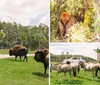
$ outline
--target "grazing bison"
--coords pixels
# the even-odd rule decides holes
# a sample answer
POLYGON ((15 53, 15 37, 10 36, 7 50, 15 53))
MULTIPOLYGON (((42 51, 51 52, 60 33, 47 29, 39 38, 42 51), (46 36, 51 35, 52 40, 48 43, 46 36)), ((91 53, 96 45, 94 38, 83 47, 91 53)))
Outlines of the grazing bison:
POLYGON ((46 74, 47 67, 49 67, 49 50, 47 49, 42 49, 44 50, 39 49, 37 50, 36 50, 34 58, 37 62, 42 62, 44 64, 44 68, 45 68, 44 74, 46 74))
POLYGON ((20 61, 22 61, 21 58, 22 57, 24 56, 23 62, 26 58, 26 63, 27 61, 27 55, 28 51, 26 47, 20 45, 16 45, 12 48, 10 48, 9 53, 10 56, 15 55, 15 61, 19 55, 20 59, 20 61))

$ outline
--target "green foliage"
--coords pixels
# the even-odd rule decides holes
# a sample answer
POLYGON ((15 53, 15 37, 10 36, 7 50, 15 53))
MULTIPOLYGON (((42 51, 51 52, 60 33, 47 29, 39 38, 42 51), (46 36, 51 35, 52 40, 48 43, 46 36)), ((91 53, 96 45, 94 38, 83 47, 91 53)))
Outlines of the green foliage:
POLYGON ((4 31, 3 33, 1 30, 0 35, 0 39, 5 37, 4 31))
POLYGON ((84 23, 86 25, 92 25, 94 22, 94 18, 93 20, 94 16, 94 11, 93 10, 95 9, 91 8, 87 8, 89 9, 85 12, 84 23))
POLYGON ((66 0, 66 3, 65 1, 66 8, 65 8, 67 12, 68 12, 74 15, 74 14, 78 13, 78 14, 82 11, 79 11, 79 8, 82 8, 84 5, 84 0, 66 0))
POLYGON ((0 39, 0 48, 9 48, 15 45, 16 44, 20 44, 25 46, 29 49, 33 49, 44 48, 48 48, 49 46, 48 41, 49 43, 49 38, 48 33, 49 27, 43 24, 41 24, 38 26, 23 26, 20 24, 15 23, 17 22, 9 23, 11 22, 5 23, 7 22, 0 22, 0 30, 1 28, 2 32, 0 32, 0 37, 1 41, 0 39), (5 37, 3 37, 1 36, 3 36, 5 37), (1 37, 2 37, 2 40, 1 38, 1 37))
POLYGON ((79 23, 75 25, 71 27, 72 28, 68 30, 68 34, 69 32, 68 37, 68 41, 66 42, 88 42, 92 41, 93 35, 94 37, 94 33, 93 29, 92 29, 88 26, 86 24, 86 26, 83 24, 79 24, 79 23))
POLYGON ((100 49, 98 48, 94 50, 96 51, 94 52, 100 53, 100 49))
POLYGON ((79 58, 81 57, 83 59, 87 62, 94 62, 95 61, 95 62, 97 61, 93 59, 87 56, 79 55, 70 55, 72 54, 65 55, 61 56, 63 55, 58 55, 52 54, 50 55, 51 59, 51 62, 63 62, 64 59, 68 59, 72 57, 79 58))
POLYGON ((93 24, 93 25, 96 29, 94 30, 98 33, 100 33, 100 18, 98 18, 93 24))
POLYGON ((60 14, 65 11, 71 13, 73 15, 81 16, 82 14, 82 9, 85 9, 84 20, 83 22, 78 22, 79 26, 73 25, 76 26, 71 28, 74 28, 70 30, 66 35, 71 35, 67 38, 65 38, 67 39, 62 41, 67 42, 95 42, 95 38, 93 41, 92 39, 96 37, 97 33, 100 33, 100 23, 99 25, 100 20, 99 22, 100 17, 97 18, 97 14, 100 13, 99 9, 98 6, 99 8, 99 3, 98 3, 93 0, 51 0, 50 5, 50 15, 51 13, 50 17, 51 25, 50 24, 51 28, 51 36, 50 38, 51 42, 59 42, 60 39, 59 36, 56 36, 56 39, 55 37, 57 30, 58 26, 58 22, 60 14), (96 19, 96 20, 94 19, 95 17, 96 19))

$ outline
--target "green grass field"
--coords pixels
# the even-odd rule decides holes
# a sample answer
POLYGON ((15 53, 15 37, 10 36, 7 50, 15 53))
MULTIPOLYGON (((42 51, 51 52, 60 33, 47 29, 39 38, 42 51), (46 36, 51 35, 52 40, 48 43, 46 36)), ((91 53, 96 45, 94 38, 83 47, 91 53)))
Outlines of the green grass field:
POLYGON ((44 72, 44 68, 42 63, 38 63, 32 58, 34 57, 28 57, 28 62, 20 62, 20 61, 19 57, 16 62, 14 59, 15 58, 1 59, 0 60, 0 85, 48 85, 48 72, 47 74, 43 74, 44 72))
MULTIPOLYGON (((9 49, 0 49, 0 54, 8 54, 9 53, 9 49)), ((34 51, 28 51, 28 54, 34 54, 34 51)))
POLYGON ((76 80, 71 79, 68 72, 65 77, 64 74, 65 73, 59 73, 58 76, 56 74, 58 73, 56 71, 52 71, 50 74, 50 82, 51 84, 49 85, 100 85, 100 72, 99 75, 98 79, 96 78, 93 79, 92 74, 93 73, 87 72, 86 75, 83 74, 85 73, 84 72, 82 69, 79 74, 76 78, 76 80), (86 78, 87 79, 84 78, 85 75, 86 78), (61 77, 61 81, 60 79, 61 77), (88 76, 89 75, 91 76, 88 76))

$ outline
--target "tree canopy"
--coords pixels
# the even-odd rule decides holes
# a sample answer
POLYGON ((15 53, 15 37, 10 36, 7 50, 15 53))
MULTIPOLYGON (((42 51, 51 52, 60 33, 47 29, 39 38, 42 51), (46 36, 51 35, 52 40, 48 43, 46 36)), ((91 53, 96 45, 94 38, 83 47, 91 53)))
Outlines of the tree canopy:
POLYGON ((20 24, 18 24, 15 22, 12 23, 8 22, 0 22, 0 48, 9 48, 17 44, 20 44, 25 46, 30 49, 46 48, 50 47, 49 46, 48 41, 49 43, 49 34, 48 36, 49 30, 48 32, 49 28, 49 27, 44 24, 40 24, 39 26, 24 26, 20 24))

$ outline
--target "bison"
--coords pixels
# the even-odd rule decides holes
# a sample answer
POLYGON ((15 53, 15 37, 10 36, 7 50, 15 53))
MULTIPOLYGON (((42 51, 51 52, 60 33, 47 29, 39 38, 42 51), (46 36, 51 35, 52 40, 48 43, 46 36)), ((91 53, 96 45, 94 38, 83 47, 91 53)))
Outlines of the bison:
POLYGON ((62 12, 59 18, 58 25, 58 27, 56 35, 59 34, 60 36, 60 40, 63 40, 65 36, 65 35, 70 27, 77 23, 78 22, 83 22, 84 20, 85 9, 82 9, 82 14, 80 15, 76 14, 78 15, 73 15, 67 12, 62 12))
POLYGON ((10 56, 15 55, 15 61, 19 55, 20 59, 21 62, 23 60, 20 58, 24 56, 23 62, 26 58, 26 63, 28 61, 27 56, 28 51, 27 48, 21 45, 16 45, 12 48, 10 48, 9 53, 10 56))
POLYGON ((58 29, 56 35, 59 34, 60 35, 60 39, 63 40, 65 35, 66 34, 68 29, 74 24, 77 23, 77 19, 72 15, 66 12, 63 12, 60 16, 58 24, 58 29))
POLYGON ((37 50, 36 50, 34 58, 37 62, 42 62, 44 65, 44 70, 45 68, 44 74, 46 74, 47 67, 49 67, 49 50, 47 49, 41 49, 43 50, 39 49, 37 50))

